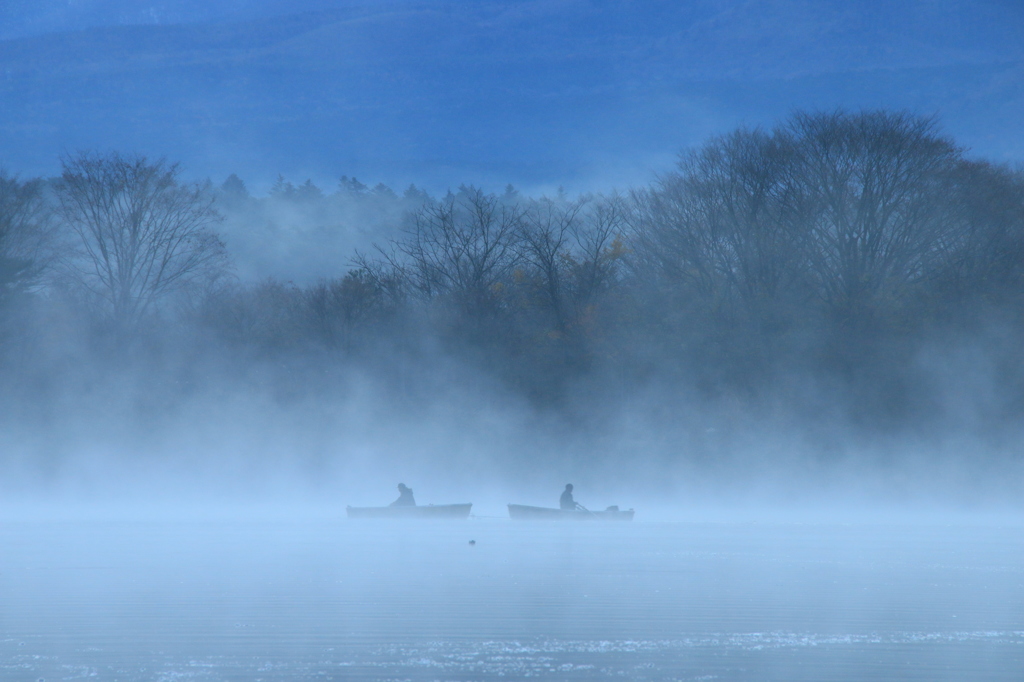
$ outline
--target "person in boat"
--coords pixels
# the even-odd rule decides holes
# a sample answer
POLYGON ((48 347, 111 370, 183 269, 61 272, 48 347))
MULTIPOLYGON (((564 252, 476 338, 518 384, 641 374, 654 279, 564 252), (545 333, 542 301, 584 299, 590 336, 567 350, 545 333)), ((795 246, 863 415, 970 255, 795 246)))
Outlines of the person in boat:
POLYGON ((566 484, 565 489, 561 495, 560 500, 560 508, 563 510, 574 511, 584 508, 575 501, 572 494, 573 489, 573 485, 571 484, 566 484))
POLYGON ((412 489, 408 488, 404 483, 398 483, 398 489, 400 494, 399 498, 390 504, 391 507, 408 506, 416 506, 416 502, 415 502, 412 489))

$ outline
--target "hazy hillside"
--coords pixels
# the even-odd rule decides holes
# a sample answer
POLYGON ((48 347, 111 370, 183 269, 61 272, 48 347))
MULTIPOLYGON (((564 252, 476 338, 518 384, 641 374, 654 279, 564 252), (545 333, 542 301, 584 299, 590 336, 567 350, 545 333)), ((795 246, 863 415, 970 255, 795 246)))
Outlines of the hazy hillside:
POLYGON ((769 124, 795 108, 886 107, 941 114, 951 133, 982 154, 1004 160, 1024 159, 1024 127, 1018 115, 1024 105, 1024 48, 1020 43, 1024 12, 1011 3, 862 3, 855 8, 841 2, 648 2, 523 2, 496 0, 489 2, 312 3, 319 11, 281 16, 281 3, 175 3, 173 12, 162 4, 88 3, 59 13, 59 3, 14 4, 4 11, 9 40, 0 43, 0 140, 3 166, 21 173, 53 173, 60 152, 81 148, 132 149, 183 160, 192 173, 220 178, 237 171, 257 189, 280 173, 327 183, 346 173, 400 187, 412 181, 438 189, 464 181, 546 187, 568 182, 578 188, 635 182, 664 167, 677 149, 739 124, 769 124))

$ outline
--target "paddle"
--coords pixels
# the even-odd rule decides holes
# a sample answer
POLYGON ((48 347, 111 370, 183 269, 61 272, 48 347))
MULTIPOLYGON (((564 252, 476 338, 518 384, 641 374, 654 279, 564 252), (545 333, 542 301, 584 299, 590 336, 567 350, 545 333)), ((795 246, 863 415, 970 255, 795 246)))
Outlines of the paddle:
POLYGON ((580 510, 581 510, 594 516, 596 516, 596 514, 585 507, 581 504, 580 503, 576 503, 576 507, 580 510))

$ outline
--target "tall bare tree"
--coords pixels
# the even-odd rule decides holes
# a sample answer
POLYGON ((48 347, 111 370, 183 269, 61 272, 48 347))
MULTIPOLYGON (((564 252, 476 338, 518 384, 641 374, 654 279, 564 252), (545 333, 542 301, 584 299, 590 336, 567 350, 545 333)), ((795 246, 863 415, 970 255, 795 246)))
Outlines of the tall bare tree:
POLYGON ((528 202, 522 217, 518 240, 523 262, 533 273, 534 287, 539 295, 541 307, 550 312, 555 332, 563 335, 573 330, 586 315, 598 293, 610 283, 616 274, 617 261, 625 251, 621 241, 623 229, 622 201, 618 196, 597 198, 587 197, 572 201, 546 198, 528 202))
POLYGON ((223 272, 227 264, 225 246, 210 227, 219 219, 210 193, 201 185, 179 181, 179 167, 163 160, 151 161, 142 156, 104 155, 83 153, 63 159, 63 173, 56 187, 60 215, 75 237, 75 251, 67 261, 67 271, 73 282, 104 303, 116 324, 131 326, 152 310, 169 294, 223 272))
POLYGON ((576 230, 582 202, 560 202, 544 198, 530 203, 524 215, 519 236, 523 258, 535 274, 536 289, 542 302, 542 307, 550 311, 554 328, 557 333, 564 334, 568 329, 571 315, 566 267, 569 260, 573 234, 576 230))
POLYGON ((641 266, 659 272, 694 295, 712 302, 743 301, 749 311, 771 310, 770 302, 814 295, 837 320, 862 320, 880 305, 897 304, 937 268, 955 237, 949 200, 962 151, 938 134, 934 120, 897 112, 839 112, 796 114, 788 124, 769 132, 743 130, 715 140, 682 158, 678 172, 664 176, 653 188, 634 193, 637 257, 641 266))
POLYGON ((981 161, 963 161, 957 168, 952 190, 945 197, 944 213, 952 228, 943 232, 942 251, 944 258, 930 284, 934 285, 933 296, 939 296, 943 304, 971 301, 977 304, 977 296, 993 302, 1006 298, 1024 296, 1024 170, 1017 170, 981 161))
POLYGON ((53 238, 54 226, 51 210, 45 199, 43 183, 39 179, 22 182, 0 171, 0 302, 38 282, 41 275, 53 260, 55 244, 53 238))
POLYGON ((410 225, 403 236, 392 244, 392 252, 381 252, 397 269, 405 274, 414 290, 426 298, 448 297, 471 317, 494 311, 503 288, 510 278, 518 257, 515 241, 523 213, 518 206, 506 204, 476 188, 468 187, 435 202, 427 203, 412 215, 410 225))
POLYGON ((951 180, 962 153, 954 144, 939 134, 934 120, 900 112, 870 111, 852 114, 840 112, 795 115, 790 127, 800 146, 800 183, 808 204, 805 252, 827 309, 849 321, 869 315, 872 307, 880 301, 896 302, 937 267, 955 223, 949 220, 947 196, 952 190, 951 180))
POLYGON ((800 205, 793 161, 795 156, 793 140, 786 133, 743 130, 713 140, 699 150, 683 155, 677 171, 663 176, 652 188, 634 192, 632 216, 637 250, 632 259, 644 269, 660 272, 674 286, 681 286, 689 296, 695 297, 716 308, 731 302, 742 302, 749 312, 759 312, 774 301, 789 294, 800 284, 801 266, 797 252, 800 205))

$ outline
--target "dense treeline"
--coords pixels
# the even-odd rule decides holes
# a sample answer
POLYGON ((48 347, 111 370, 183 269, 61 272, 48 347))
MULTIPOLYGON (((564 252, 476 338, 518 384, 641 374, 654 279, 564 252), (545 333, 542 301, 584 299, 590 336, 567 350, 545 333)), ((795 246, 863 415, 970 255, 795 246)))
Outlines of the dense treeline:
POLYGON ((411 187, 402 195, 345 177, 334 194, 280 179, 268 197, 253 198, 235 175, 220 187, 182 182, 177 166, 133 156, 84 154, 65 159, 62 177, 47 181, 0 176, 0 286, 9 395, 51 397, 88 384, 80 366, 141 368, 160 376, 154 390, 187 395, 198 383, 219 381, 270 382, 281 398, 326 389, 346 367, 372 374, 410 402, 426 398, 418 379, 451 365, 541 407, 585 419, 589 405, 612 402, 644 386, 661 385, 670 416, 673 393, 785 407, 797 415, 815 417, 823 394, 807 385, 828 386, 827 397, 864 428, 926 428, 951 416, 936 401, 936 375, 955 369, 927 360, 955 347, 980 348, 994 378, 976 398, 989 426, 1019 417, 1024 407, 1024 366, 1017 350, 1024 333, 1024 173, 973 159, 938 131, 935 121, 899 112, 799 113, 772 130, 742 129, 708 141, 646 187, 609 195, 522 197, 511 187, 498 195, 467 185, 438 198, 411 187), (312 283, 248 278, 231 264, 232 244, 263 235, 262 259, 274 258, 290 226, 305 239, 321 237, 335 271, 312 283), (330 230, 372 232, 376 243, 364 239, 340 254, 330 230))

